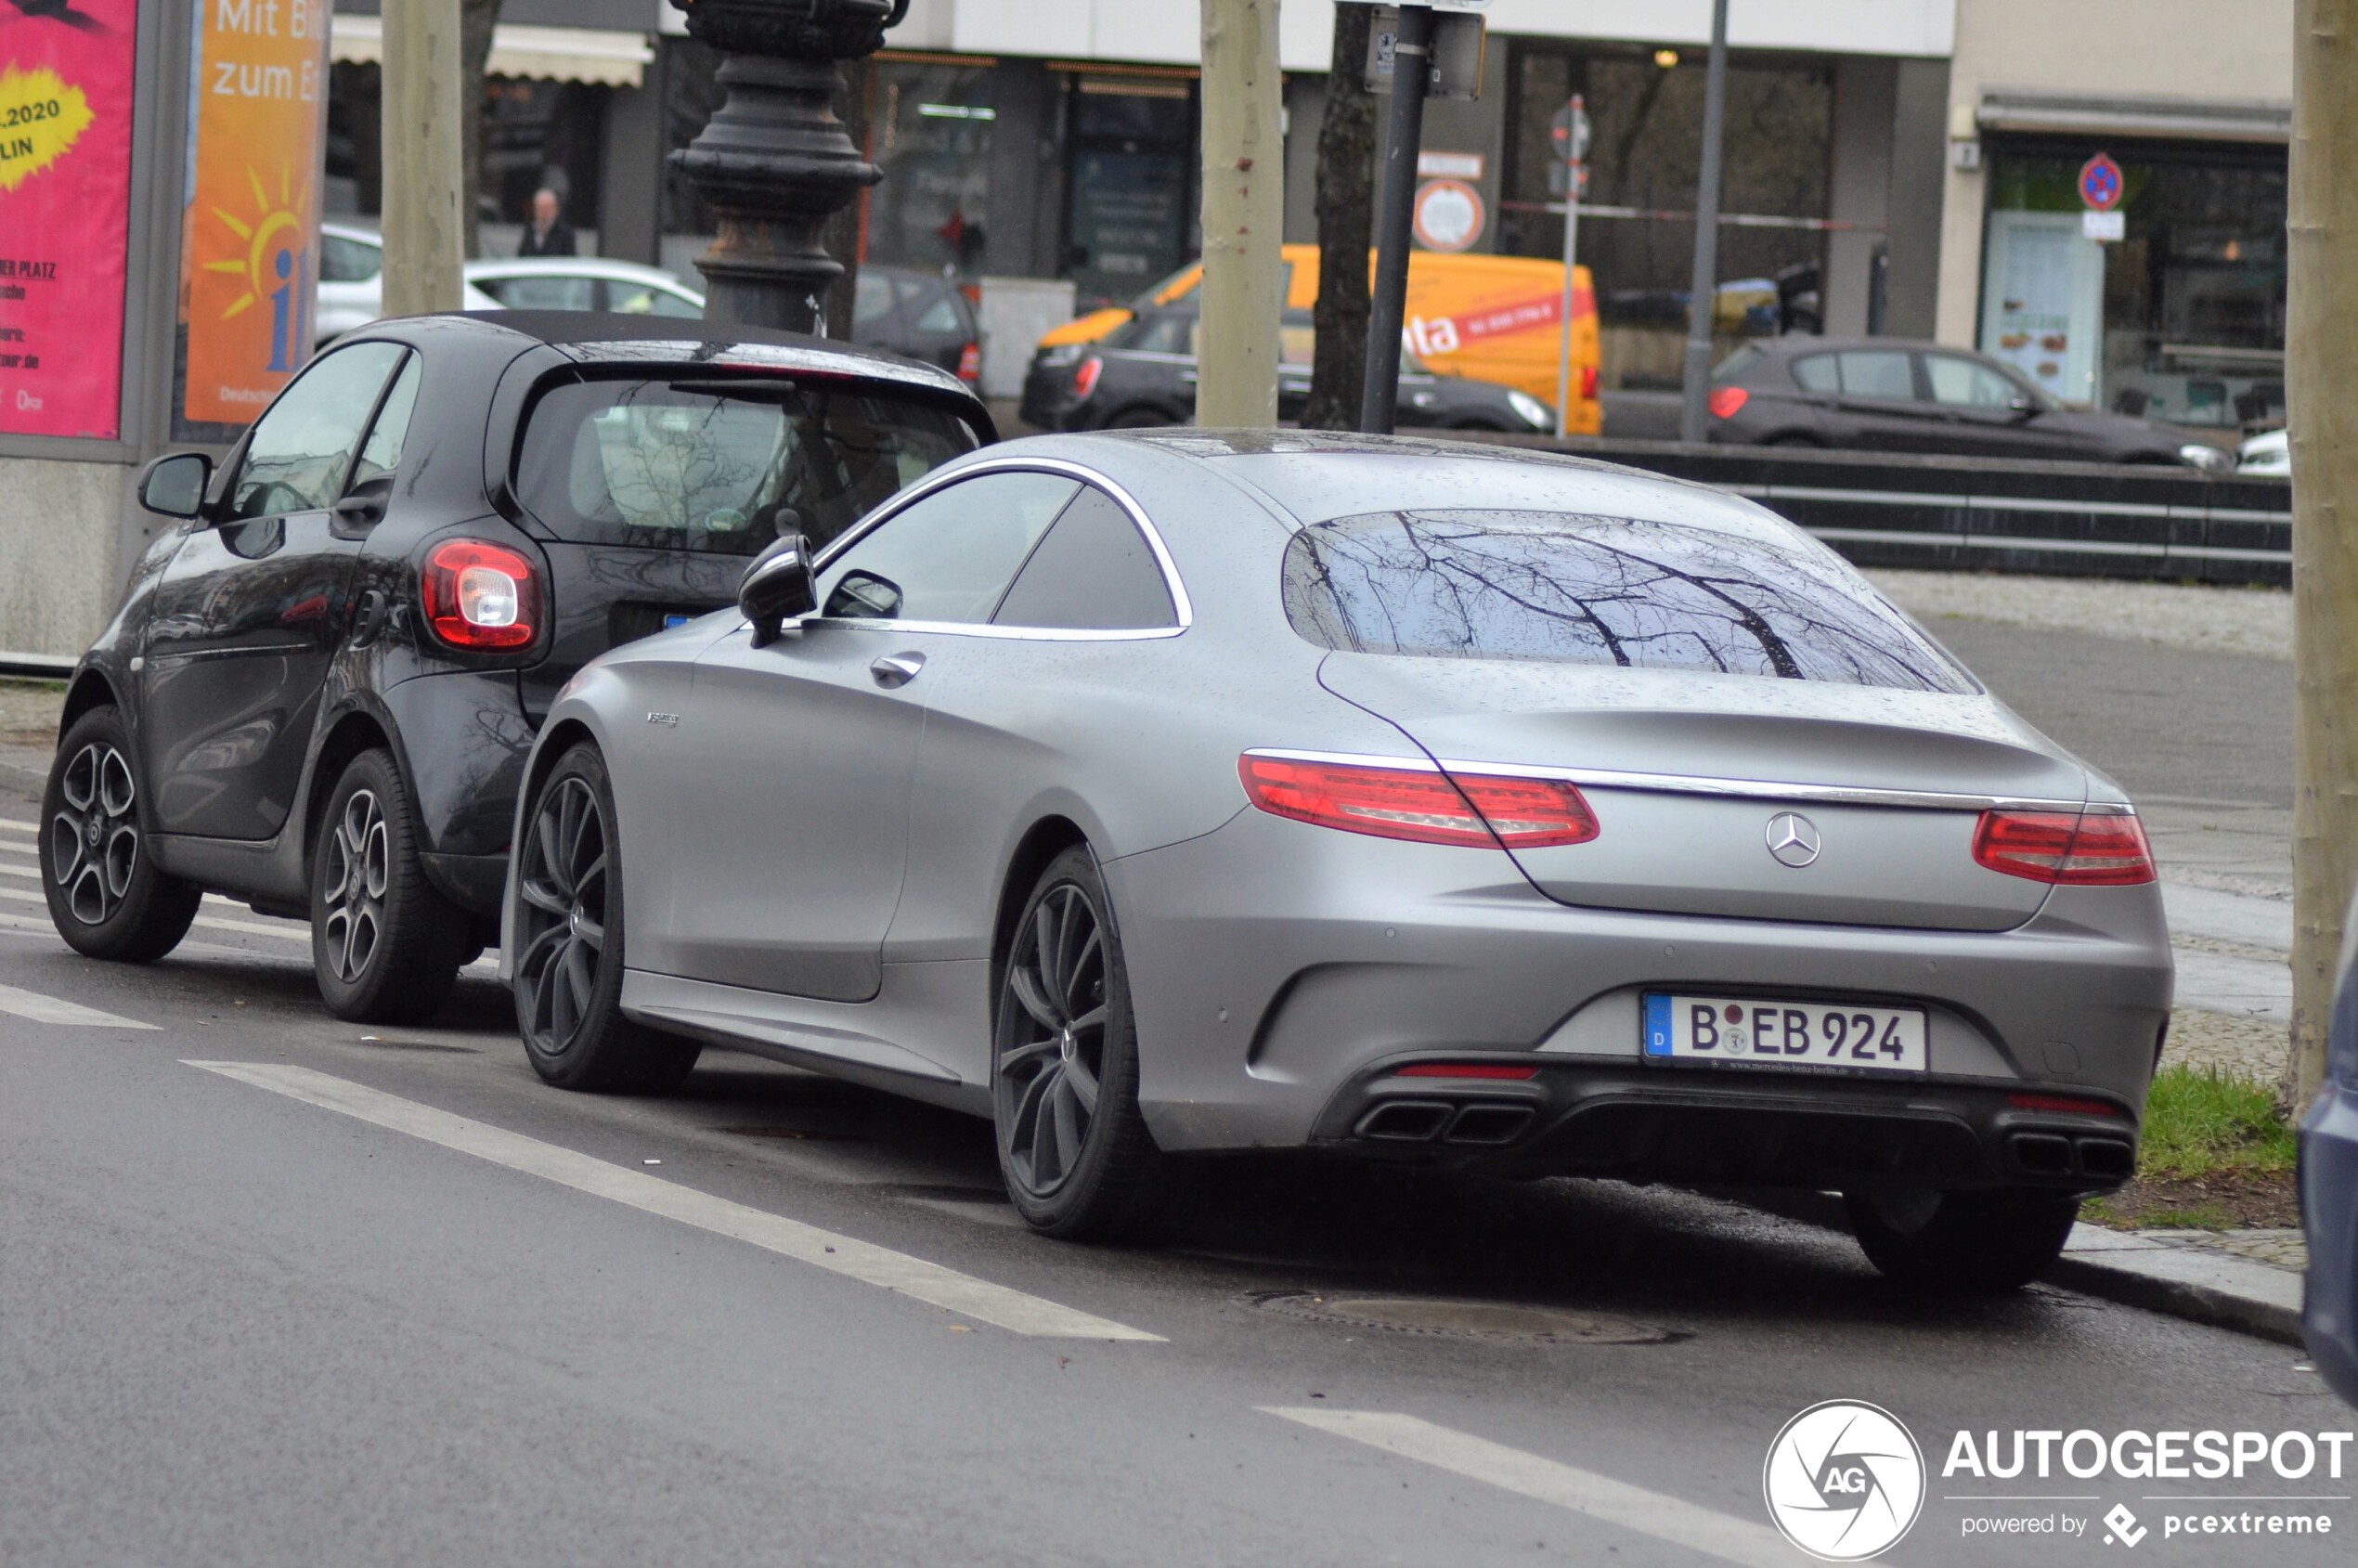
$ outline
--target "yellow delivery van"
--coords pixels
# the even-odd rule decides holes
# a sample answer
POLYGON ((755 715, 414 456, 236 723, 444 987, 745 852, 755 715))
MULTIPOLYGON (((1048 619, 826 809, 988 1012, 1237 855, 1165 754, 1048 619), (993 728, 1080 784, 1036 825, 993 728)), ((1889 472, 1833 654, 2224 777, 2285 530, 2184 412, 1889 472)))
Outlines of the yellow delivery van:
MULTIPOLYGON (((1554 408, 1558 395, 1563 270, 1561 262, 1522 257, 1418 252, 1410 259, 1405 334, 1407 346, 1433 371, 1514 387, 1554 408)), ((1574 268, 1572 401, 1568 428, 1574 434, 1600 434, 1601 414, 1598 396, 1599 337, 1594 291, 1588 268, 1574 268)), ((1056 329, 1039 341, 1039 352, 1095 342, 1133 317, 1133 310, 1116 307, 1092 312, 1056 329)), ((1315 244, 1284 245, 1288 308, 1310 309, 1318 294, 1319 250, 1315 244)), ((1185 300, 1201 284, 1202 266, 1197 262, 1140 296, 1144 305, 1165 305, 1185 300)))

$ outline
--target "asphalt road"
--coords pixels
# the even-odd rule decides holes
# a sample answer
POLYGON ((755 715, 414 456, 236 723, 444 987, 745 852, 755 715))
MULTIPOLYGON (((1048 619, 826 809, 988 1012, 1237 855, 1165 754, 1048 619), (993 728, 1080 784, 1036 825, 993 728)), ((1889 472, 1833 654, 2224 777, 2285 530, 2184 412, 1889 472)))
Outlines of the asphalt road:
MULTIPOLYGON (((1082 1249, 1031 1238, 1000 1200, 982 1125, 752 1059, 712 1052, 682 1095, 660 1102, 564 1095, 538 1082, 513 1043, 504 993, 474 978, 434 1030, 363 1030, 317 1006, 300 928, 214 902, 180 952, 146 970, 98 966, 67 952, 32 901, 31 797, 0 781, 0 1564, 636 1563, 1769 1563, 1805 1561, 1766 1532, 1761 1464, 1781 1425, 1821 1399, 1865 1398, 1907 1421, 1933 1467, 1922 1519, 1892 1562, 2044 1563, 2105 1551, 2103 1512, 2122 1501, 2152 1526, 2134 1557, 2164 1562, 2348 1562, 2346 1538, 2248 1548, 2162 1537, 2154 1495, 2350 1496, 2349 1478, 2210 1484, 1940 1477, 1958 1431, 2349 1430, 2352 1418, 2285 1348, 2042 1287, 1995 1302, 1925 1302, 1886 1289, 1845 1237, 1722 1199, 1606 1184, 1509 1184, 1276 1162, 1190 1173, 1171 1236, 1149 1250, 1082 1249), (1404 1331, 1336 1317, 1340 1302, 1419 1297, 1552 1309, 1556 1340, 1404 1331), (2079 1538, 1965 1536, 1965 1520, 2016 1515, 2090 1521, 2079 1538)), ((2110 674, 2013 630, 1987 664, 1992 685, 2120 776, 2259 789, 2180 749, 2130 662, 2110 674)), ((2235 672, 2212 655, 2195 686, 2224 715, 2253 706, 2235 672)), ((2326 1513, 2345 1538, 2358 1510, 2341 1500, 2250 1506, 2326 1513)))

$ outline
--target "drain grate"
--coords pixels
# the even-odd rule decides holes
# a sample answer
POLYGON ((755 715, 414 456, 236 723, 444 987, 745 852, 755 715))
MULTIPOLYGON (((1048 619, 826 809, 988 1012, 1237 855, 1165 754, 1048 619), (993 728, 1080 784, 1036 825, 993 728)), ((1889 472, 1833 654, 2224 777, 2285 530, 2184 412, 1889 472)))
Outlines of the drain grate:
POLYGON ((1560 1308, 1481 1301, 1319 1294, 1304 1291, 1261 1292, 1246 1299, 1252 1304, 1282 1315, 1315 1322, 1425 1336, 1509 1342, 1600 1345, 1665 1343, 1687 1337, 1666 1327, 1560 1308))

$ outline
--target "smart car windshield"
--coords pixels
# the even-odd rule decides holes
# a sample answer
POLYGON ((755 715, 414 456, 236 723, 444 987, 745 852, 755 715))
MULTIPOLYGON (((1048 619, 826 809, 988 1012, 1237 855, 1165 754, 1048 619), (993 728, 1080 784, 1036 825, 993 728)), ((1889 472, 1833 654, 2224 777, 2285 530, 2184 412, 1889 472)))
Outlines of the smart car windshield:
POLYGON ((1289 622, 1305 640, 1333 649, 1407 656, 1530 660, 1652 668, 1682 668, 1941 693, 1972 693, 1970 679, 1897 613, 1799 548, 1785 549, 1765 538, 1671 524, 1550 512, 1466 510, 1380 512, 1319 523, 1296 534, 1283 560, 1283 596, 1289 622))
POLYGON ((783 519, 822 545, 887 498, 978 442, 972 431, 950 410, 886 394, 756 381, 634 379, 581 380, 542 394, 530 413, 518 464, 517 491, 525 506, 566 539, 753 555, 778 536, 783 519))

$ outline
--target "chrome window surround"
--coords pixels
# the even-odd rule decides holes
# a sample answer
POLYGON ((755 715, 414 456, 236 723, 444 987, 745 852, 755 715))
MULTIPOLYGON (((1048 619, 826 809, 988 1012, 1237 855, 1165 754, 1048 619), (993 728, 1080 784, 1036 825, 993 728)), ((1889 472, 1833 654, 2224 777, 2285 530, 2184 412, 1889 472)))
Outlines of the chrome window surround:
POLYGON ((2009 810, 2066 811, 2083 814, 2135 817, 2137 809, 2128 803, 1918 791, 1665 774, 1612 770, 1537 766, 1452 758, 1443 759, 1251 747, 1244 755, 1287 760, 1380 767, 1424 771, 1543 779, 1598 788, 1770 801, 1944 810, 2009 810))
POLYGON ((1174 562, 1160 534, 1136 500, 1119 484, 1087 467, 1062 459, 1030 457, 989 460, 930 475, 892 498, 882 509, 826 546, 812 562, 814 578, 829 568, 840 555, 919 500, 965 480, 994 473, 1032 472, 1057 474, 1100 489, 1121 508, 1147 541, 1172 599, 1176 624, 1165 628, 1094 629, 1028 628, 959 622, 808 616, 804 624, 1017 640, 1061 641, 1113 641, 1166 639, 1181 635, 1192 627, 1192 603, 1174 562))

